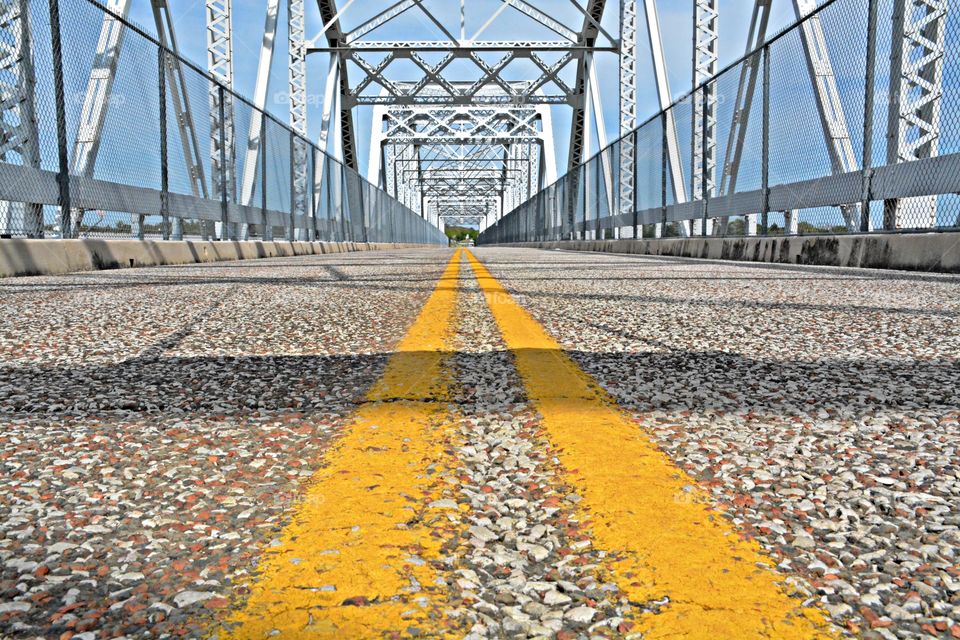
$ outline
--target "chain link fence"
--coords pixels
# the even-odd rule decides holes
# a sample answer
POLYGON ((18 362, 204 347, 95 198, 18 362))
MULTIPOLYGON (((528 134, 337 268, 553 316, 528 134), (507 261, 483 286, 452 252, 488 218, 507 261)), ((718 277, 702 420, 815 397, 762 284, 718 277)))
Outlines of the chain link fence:
POLYGON ((483 243, 576 239, 824 234, 875 232, 923 232, 960 229, 960 29, 960 8, 944 0, 830 0, 637 128, 488 227, 478 238, 483 243), (634 151, 634 186, 632 194, 621 190, 621 152, 634 151))
POLYGON ((116 15, 94 0, 2 0, 0 79, 0 237, 73 238, 93 237, 240 240, 305 240, 447 244, 442 231, 277 120, 213 80, 204 70, 177 56, 150 33, 116 15))

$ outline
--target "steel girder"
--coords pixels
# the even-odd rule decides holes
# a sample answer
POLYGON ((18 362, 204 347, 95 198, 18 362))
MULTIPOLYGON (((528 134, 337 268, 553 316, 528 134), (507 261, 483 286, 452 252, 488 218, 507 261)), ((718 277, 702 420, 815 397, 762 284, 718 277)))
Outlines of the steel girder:
POLYGON ((474 144, 505 144, 533 139, 538 140, 543 138, 543 133, 537 128, 541 115, 540 110, 528 107, 496 108, 479 107, 427 108, 407 108, 396 107, 388 109, 386 117, 386 129, 382 139, 392 141, 401 141, 418 144, 448 144, 456 142, 468 142, 474 144))
POLYGON ((87 84, 76 137, 71 156, 71 173, 78 175, 91 176, 94 170, 101 140, 101 134, 111 98, 116 69, 124 34, 124 24, 114 16, 126 19, 129 10, 130 0, 112 0, 106 5, 95 57, 87 84))
MULTIPOLYGON (((352 110, 351 106, 342 98, 350 93, 350 84, 343 56, 336 56, 337 64, 337 71, 334 75, 339 86, 338 109, 338 119, 335 125, 339 130, 339 139, 344 163, 353 170, 358 170, 357 151, 352 110)), ((330 48, 336 49, 347 42, 346 35, 342 30, 335 0, 316 0, 325 29, 324 35, 330 48)))
POLYGON ((619 213, 629 213, 635 209, 635 173, 636 151, 632 134, 637 125, 637 7, 636 0, 621 0, 619 75, 620 85, 620 142, 621 148, 619 170, 619 213))
MULTIPOLYGON (((279 11, 279 0, 267 0, 265 17, 264 34, 259 55, 253 98, 254 109, 251 114, 243 165, 243 172, 240 184, 240 204, 252 205, 257 171, 259 166, 258 157, 263 148, 265 137, 265 124, 263 114, 266 103, 270 72, 275 47, 277 23, 279 11)), ((267 240, 272 240, 272 227, 268 226, 262 230, 262 237, 267 240)), ((245 224, 241 225, 240 238, 246 240, 249 236, 249 227, 245 224)))
MULTIPOLYGON (((232 94, 233 80, 232 0, 206 0, 207 69, 212 79, 209 86, 210 152, 211 169, 215 191, 219 197, 224 197, 230 202, 234 201, 236 190, 236 178, 234 174, 236 152, 235 145, 234 103, 232 94)), ((221 229, 221 223, 217 223, 218 235, 222 238, 228 237, 236 238, 235 225, 228 225, 229 229, 221 229)))
MULTIPOLYGON (((464 29, 464 11, 467 3, 462 3, 459 37, 429 10, 421 0, 399 0, 364 22, 334 43, 328 38, 328 47, 311 48, 310 52, 329 52, 339 57, 342 68, 349 61, 357 67, 362 75, 358 83, 341 94, 344 108, 360 105, 389 104, 449 104, 453 105, 496 104, 575 104, 577 92, 559 76, 570 63, 581 62, 587 52, 598 48, 595 43, 602 6, 593 9, 596 0, 589 0, 587 10, 574 1, 578 11, 587 13, 587 36, 566 26, 527 0, 506 0, 471 38, 467 38, 464 29), (479 35, 508 7, 545 28, 560 39, 478 41, 479 35), (415 9, 444 36, 439 40, 367 40, 370 34, 406 12, 415 9), (417 80, 399 86, 387 77, 388 68, 397 60, 410 61, 420 76, 417 80), (536 68, 537 76, 522 83, 507 80, 504 70, 517 60, 526 60, 536 68), (458 61, 464 61, 474 67, 478 76, 471 82, 455 86, 458 61), (431 85, 442 90, 425 97, 420 90, 431 85), (377 96, 365 91, 374 84, 386 89, 377 96), (501 51, 500 60, 490 61, 481 54, 501 51), (438 55, 440 59, 428 60, 426 53, 438 55), (372 53, 386 54, 373 60, 372 53), (558 53, 556 60, 544 59, 558 53)), ((615 52, 618 44, 607 34, 609 41, 602 49, 615 52)))
MULTIPOLYGON (((735 192, 741 162, 757 85, 761 72, 761 53, 749 55, 764 44, 769 20, 772 0, 755 0, 747 37, 745 58, 741 64, 736 97, 725 152, 717 195, 723 196, 735 192)), ((729 218, 720 218, 714 230, 720 235, 725 234, 729 223, 729 218)), ((748 218, 746 226, 748 235, 753 229, 748 218)))
MULTIPOLYGON (((938 156, 940 135, 940 108, 943 91, 944 42, 948 0, 894 0, 890 77, 891 81, 888 115, 886 161, 891 164, 938 156)), ((888 201, 884 205, 884 228, 927 227, 936 225, 937 207, 936 195, 888 201)))
MULTIPOLYGON (((589 56, 585 55, 578 58, 576 80, 573 88, 572 103, 573 108, 570 143, 568 157, 568 169, 572 170, 582 162, 586 151, 584 145, 584 134, 587 124, 585 115, 587 86, 589 81, 590 63, 589 56)), ((579 33, 577 44, 590 50, 594 47, 600 31, 600 21, 606 4, 605 0, 588 0, 584 13, 584 21, 579 33)))
POLYGON ((516 49, 508 52, 495 64, 487 64, 475 50, 457 48, 447 51, 439 63, 431 64, 419 53, 424 48, 414 49, 406 46, 388 53, 383 62, 375 65, 366 60, 359 49, 350 49, 344 57, 357 65, 366 76, 343 97, 345 104, 350 106, 384 104, 419 105, 445 104, 456 105, 495 104, 568 104, 572 101, 573 90, 558 76, 576 56, 573 52, 568 52, 550 66, 533 50, 516 49), (388 64, 398 59, 410 59, 423 71, 422 81, 404 90, 384 76, 388 64), (443 69, 459 58, 470 60, 481 70, 482 76, 473 83, 460 89, 455 88, 451 80, 443 76, 443 69), (524 58, 529 59, 540 69, 540 77, 519 86, 504 79, 501 74, 512 61, 524 58), (363 95, 363 91, 373 84, 378 84, 388 89, 388 96, 363 95), (434 84, 446 88, 446 94, 423 95, 418 91, 428 84, 434 84), (560 88, 561 93, 538 95, 537 91, 550 82, 560 88), (481 94, 480 90, 490 86, 501 87, 502 92, 481 94))
POLYGON ((347 33, 337 30, 336 37, 331 37, 329 26, 337 22, 333 7, 322 16, 327 26, 327 47, 311 47, 307 52, 327 52, 337 60, 340 71, 340 113, 362 104, 375 106, 368 177, 389 186, 392 192, 412 203, 419 180, 429 181, 422 171, 408 175, 416 180, 399 182, 388 165, 416 159, 457 161, 478 154, 480 146, 499 151, 504 198, 515 205, 556 175, 549 105, 569 105, 582 112, 579 134, 575 118, 573 139, 582 153, 582 113, 585 102, 590 55, 596 51, 618 51, 619 43, 599 25, 604 6, 603 0, 574 0, 570 2, 584 19, 581 28, 572 28, 530 0, 505 0, 471 37, 467 37, 464 11, 467 3, 461 2, 459 33, 456 26, 447 26, 419 0, 396 0, 347 33), (442 34, 438 39, 417 41, 373 40, 374 32, 409 11, 415 11, 442 34), (506 10, 535 22, 546 36, 523 40, 481 40, 480 35, 506 10), (510 184, 506 164, 520 159, 527 172, 521 184, 510 184), (400 60, 411 77, 398 79, 391 76, 391 66, 400 60), (515 80, 515 61, 533 72, 523 81, 515 80), (342 72, 349 66, 359 75, 355 83, 347 82, 342 72), (570 81, 574 65, 577 69, 577 84, 570 81))
MULTIPOLYGON (((307 129, 306 51, 304 13, 304 0, 288 0, 288 51, 289 123, 292 130, 300 136, 291 138, 291 162, 292 172, 291 197, 291 211, 293 216, 308 216, 308 145, 306 141, 307 129)), ((299 240, 313 240, 314 225, 308 225, 307 230, 301 229, 299 233, 305 233, 299 240)), ((292 235, 294 226, 290 224, 289 228, 292 235)), ((294 239, 291 234, 290 240, 294 239)))
MULTIPOLYGON (((805 19, 799 29, 809 72, 812 81, 823 133, 830 158, 832 173, 837 174, 859 170, 859 166, 846 121, 824 31, 819 14, 810 15, 817 7, 816 0, 793 0, 798 21, 805 19)), ((847 205, 841 207, 848 231, 858 231, 860 224, 859 205, 847 205)))
MULTIPOLYGON (((557 175, 549 105, 568 105, 584 111, 591 55, 595 51, 619 51, 619 43, 599 25, 605 3, 601 0, 571 0, 584 21, 579 29, 571 28, 530 0, 505 0, 471 37, 467 37, 464 11, 468 2, 461 2, 459 35, 455 26, 448 27, 419 0, 398 0, 380 8, 379 12, 346 33, 340 26, 340 16, 353 4, 351 0, 338 12, 333 0, 319 0, 327 46, 309 46, 307 53, 326 52, 335 60, 345 159, 352 154, 352 123, 347 119, 353 106, 374 106, 368 179, 384 185, 402 201, 425 214, 442 203, 437 193, 453 186, 433 179, 439 174, 423 171, 424 167, 450 163, 468 169, 461 161, 482 158, 485 149, 499 156, 487 158, 500 170, 499 211, 507 201, 516 206, 557 175), (408 11, 415 11, 441 34, 436 40, 373 40, 370 35, 408 11), (523 40, 480 40, 480 36, 504 11, 513 11, 536 23, 547 36, 523 40), (519 82, 510 65, 520 60, 533 74, 519 82), (400 60, 411 77, 393 78, 391 66, 400 60), (505 168, 517 160, 523 168, 519 178, 505 168), (395 166, 415 162, 416 171, 397 173, 395 166), (576 65, 578 82, 572 85, 568 76, 576 65), (348 66, 355 82, 346 79, 348 66)), ((578 132, 575 118, 573 140, 583 142, 583 121, 578 132)), ((469 169, 458 185, 472 184, 469 169)), ((333 123, 320 134, 324 137, 338 123, 333 123)))
MULTIPOLYGON (((191 190, 194 196, 208 198, 208 188, 203 167, 202 155, 194 121, 184 75, 178 54, 178 47, 172 19, 166 0, 151 0, 151 4, 159 40, 162 45, 172 51, 174 55, 163 55, 166 80, 166 91, 173 108, 174 119, 178 127, 184 161, 190 180, 191 190)), ((174 218, 171 222, 171 238, 182 239, 182 219, 174 218)), ((203 224, 204 235, 209 235, 211 231, 210 225, 203 224)))
POLYGON ((692 114, 692 160, 691 191, 692 199, 697 200, 714 195, 716 162, 716 127, 717 93, 715 83, 702 84, 715 77, 717 71, 718 13, 717 0, 694 0, 694 41, 693 64, 693 87, 703 86, 700 93, 694 96, 692 114))
POLYGON ((749 54, 759 48, 764 42, 771 9, 771 0, 755 0, 746 46, 746 57, 741 65, 736 99, 723 162, 718 195, 727 195, 735 191, 744 146, 760 68, 761 59, 759 54, 751 56, 749 54))
MULTIPOLYGON (((112 90, 124 34, 123 20, 129 12, 130 0, 110 0, 106 5, 95 55, 87 83, 76 136, 70 157, 70 170, 73 175, 93 176, 105 121, 112 97, 112 90)), ((160 53, 167 94, 173 106, 174 118, 178 125, 184 160, 194 195, 207 197, 207 186, 204 176, 202 159, 179 58, 176 37, 166 0, 152 0, 151 5, 159 41, 163 47, 173 51, 173 56, 160 53)), ((232 66, 222 67, 221 62, 230 60, 229 0, 216 1, 212 0, 208 3, 208 37, 211 71, 219 80, 222 76, 232 78, 232 66)), ((71 212, 71 233, 76 234, 80 230, 84 213, 81 209, 71 212)), ((171 223, 171 238, 182 238, 182 221, 176 217, 171 223)), ((219 113, 219 95, 212 85, 210 94, 214 113, 219 113)), ((133 218, 133 227, 136 234, 142 233, 142 215, 133 218)), ((220 165, 219 145, 212 149, 215 169, 220 165)), ((212 121, 212 129, 219 125, 212 121)), ((209 224, 203 228, 208 233, 209 224)))
POLYGON ((447 226, 459 226, 471 224, 479 224, 486 216, 482 213, 477 213, 473 215, 465 214, 444 214, 440 216, 447 226))
MULTIPOLYGON (((592 55, 585 55, 578 60, 574 92, 573 108, 567 165, 570 182, 567 200, 567 223, 571 233, 573 233, 579 184, 579 173, 576 169, 584 159, 584 155, 590 151, 586 139, 589 123, 587 117, 587 94, 592 55)), ((605 0, 588 0, 584 15, 584 20, 578 44, 588 47, 593 47, 600 32, 600 22, 605 6, 605 0)))
MULTIPOLYGON (((0 6, 0 35, 4 44, 0 49, 0 89, 3 99, 0 103, 0 158, 5 162, 36 168, 40 168, 40 157, 35 102, 35 78, 29 9, 29 2, 25 0, 4 0, 0 6)), ((0 233, 7 234, 25 232, 30 237, 41 237, 43 233, 43 210, 41 205, 28 203, 22 206, 12 202, 1 202, 0 207, 0 233), (22 211, 23 223, 17 224, 13 218, 22 211)))
MULTIPOLYGON (((497 198, 484 200, 480 206, 488 214, 496 214, 502 198, 506 197, 514 206, 531 196, 534 187, 540 186, 548 173, 551 180, 556 178, 555 162, 547 163, 541 157, 551 141, 550 108, 544 105, 491 106, 483 104, 469 106, 382 104, 374 107, 368 173, 368 180, 380 182, 410 208, 423 210, 425 202, 429 211, 441 216, 450 209, 462 214, 462 207, 451 203, 464 200, 476 200, 478 193, 495 194, 497 198)), ((444 95, 444 88, 430 85, 419 91, 424 96, 444 95)), ((482 89, 483 94, 493 93, 495 88, 482 89)), ((464 83, 452 83, 455 90, 464 83)))
MULTIPOLYGON (((121 20, 126 18, 129 10, 130 0, 112 0, 106 6, 95 56, 85 91, 81 114, 70 160, 70 169, 72 174, 90 177, 94 172, 102 136, 103 127, 112 97, 112 91, 125 28, 121 20)), ((83 222, 84 210, 72 210, 72 229, 79 231, 83 222)))
MULTIPOLYGON (((687 203, 688 198, 674 110, 669 108, 672 103, 672 98, 661 35, 656 0, 644 0, 643 4, 656 88, 660 106, 664 113, 665 138, 667 149, 667 164, 674 203, 687 203)), ((679 225, 682 234, 689 234, 689 228, 685 225, 679 225)), ((661 224, 656 224, 655 232, 658 236, 662 234, 661 224)))

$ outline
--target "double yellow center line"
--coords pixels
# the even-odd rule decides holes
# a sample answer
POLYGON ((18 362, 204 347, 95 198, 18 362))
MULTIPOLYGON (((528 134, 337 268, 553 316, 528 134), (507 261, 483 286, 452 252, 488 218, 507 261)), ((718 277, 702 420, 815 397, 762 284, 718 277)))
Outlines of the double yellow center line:
MULTIPOLYGON (((443 539, 455 533, 441 527, 447 520, 424 515, 424 507, 443 490, 427 468, 456 464, 443 453, 442 438, 454 419, 447 404, 453 375, 444 365, 444 352, 450 351, 462 254, 456 251, 438 285, 344 435, 311 482, 291 524, 262 559, 261 570, 244 605, 229 622, 227 637, 250 638, 320 636, 342 638, 404 637, 413 633, 411 626, 431 637, 446 636, 441 606, 446 594, 431 563, 439 558, 443 539)), ((637 630, 646 638, 803 638, 834 637, 824 614, 785 592, 783 581, 757 543, 742 539, 732 524, 714 510, 693 479, 676 467, 514 299, 470 252, 465 253, 550 441, 560 450, 560 460, 583 499, 579 507, 592 522, 592 543, 614 557, 609 568, 621 590, 636 604, 667 600, 658 612, 640 616, 637 630)))

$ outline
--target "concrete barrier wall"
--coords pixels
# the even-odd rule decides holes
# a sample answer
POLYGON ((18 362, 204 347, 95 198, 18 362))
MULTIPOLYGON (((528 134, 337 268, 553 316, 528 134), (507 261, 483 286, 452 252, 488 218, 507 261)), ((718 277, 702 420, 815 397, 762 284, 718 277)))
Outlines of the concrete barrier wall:
POLYGON ((59 274, 79 271, 256 259, 261 258, 420 247, 425 245, 393 243, 250 241, 215 242, 211 241, 168 241, 104 239, 52 240, 29 239, 0 239, 0 277, 31 275, 59 274))
POLYGON ((829 236, 722 238, 678 238, 627 240, 591 240, 514 243, 501 246, 672 256, 693 258, 722 259, 789 264, 894 269, 934 272, 960 273, 960 232, 836 235, 829 236))

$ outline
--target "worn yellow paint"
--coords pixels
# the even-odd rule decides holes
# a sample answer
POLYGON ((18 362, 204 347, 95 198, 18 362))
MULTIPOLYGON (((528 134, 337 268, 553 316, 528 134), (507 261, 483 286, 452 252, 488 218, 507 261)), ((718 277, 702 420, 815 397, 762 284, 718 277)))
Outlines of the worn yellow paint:
POLYGON ((540 414, 546 434, 560 451, 559 459, 582 494, 582 504, 593 523, 593 543, 615 557, 611 567, 618 583, 632 601, 642 603, 669 597, 669 602, 659 613, 642 615, 637 621, 644 638, 708 638, 713 640, 751 638, 809 638, 834 637, 825 615, 818 609, 804 608, 800 599, 787 595, 782 578, 756 542, 742 539, 732 525, 711 507, 705 493, 680 469, 616 406, 614 401, 570 358, 534 318, 522 309, 476 258, 467 254, 492 312, 515 361, 529 398, 540 414))
POLYGON ((421 624, 436 611, 431 607, 437 588, 429 561, 438 557, 443 536, 432 523, 446 519, 429 517, 424 506, 443 489, 436 473, 428 473, 429 466, 444 467, 443 432, 450 421, 446 418, 452 380, 445 361, 453 331, 461 254, 457 251, 426 304, 388 362, 382 376, 369 391, 342 439, 326 456, 326 465, 314 474, 290 524, 283 530, 277 544, 264 553, 257 578, 252 582, 246 603, 230 617, 219 637, 267 639, 275 629, 281 637, 383 638, 421 624))

